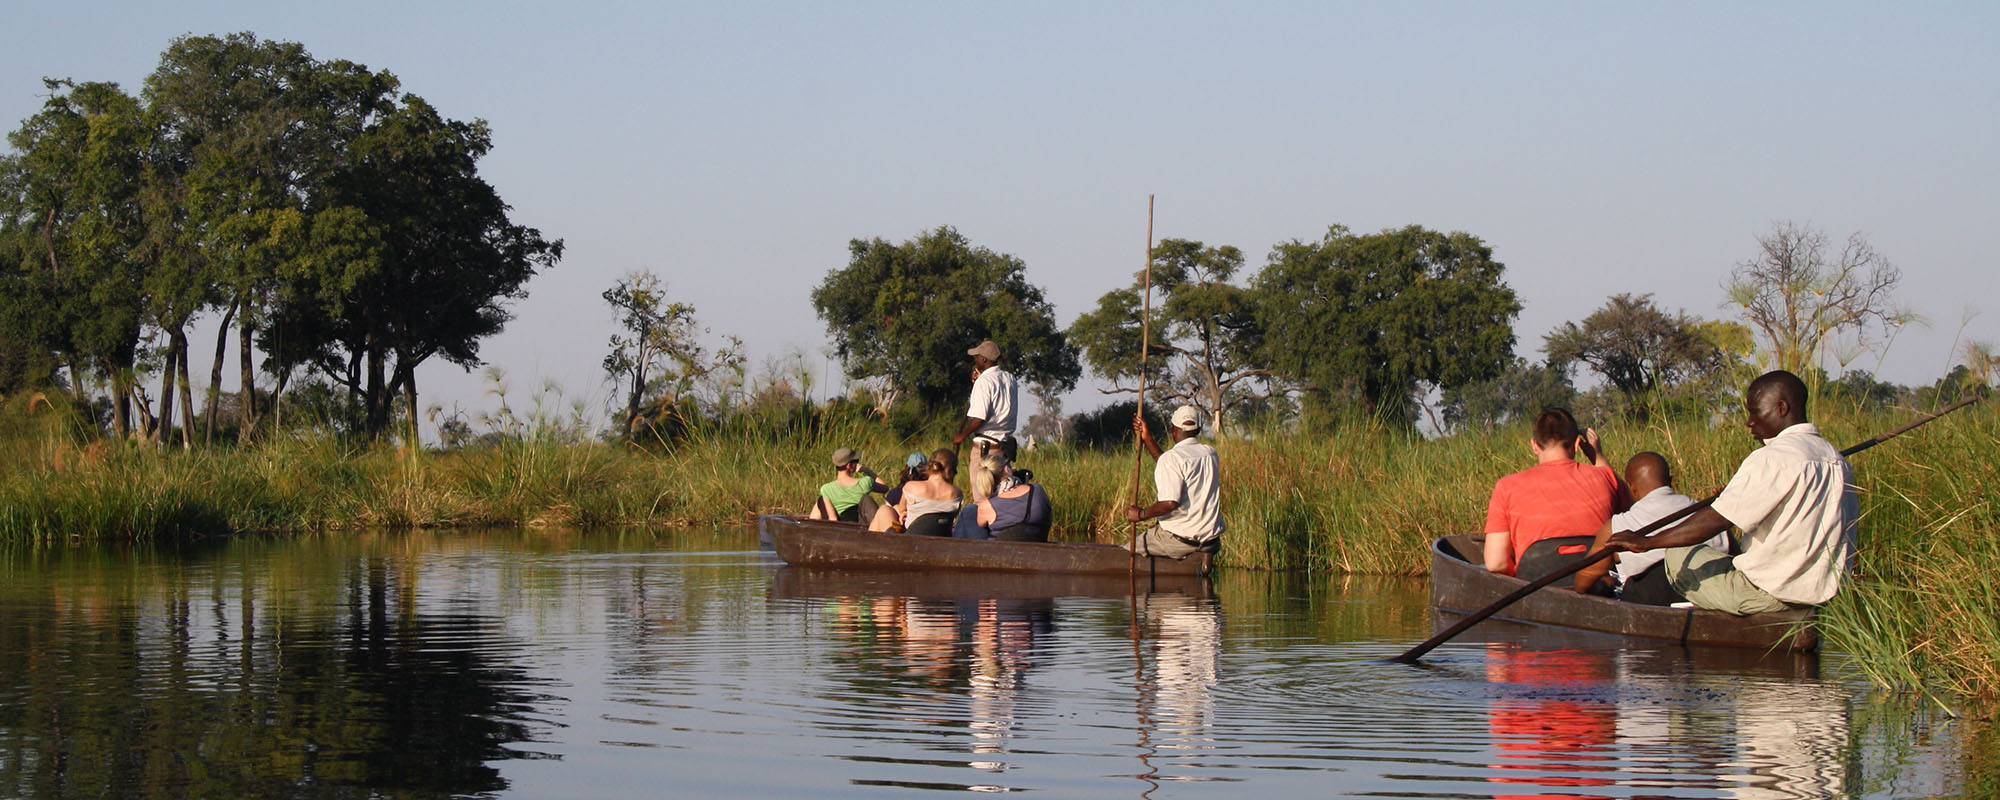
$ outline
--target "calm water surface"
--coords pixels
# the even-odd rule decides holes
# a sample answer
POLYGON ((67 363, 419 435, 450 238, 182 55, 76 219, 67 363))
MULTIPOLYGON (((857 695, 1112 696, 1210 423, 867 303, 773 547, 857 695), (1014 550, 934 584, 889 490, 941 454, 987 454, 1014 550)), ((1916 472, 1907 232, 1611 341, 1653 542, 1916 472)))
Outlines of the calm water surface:
POLYGON ((1419 667, 1382 663, 1432 632, 1424 581, 1224 573, 1214 584, 1157 585, 1134 597, 1127 582, 807 571, 781 566, 746 529, 655 534, 522 531, 227 540, 177 549, 95 545, 0 552, 0 797, 873 797, 1019 791, 1046 797, 1348 796, 1371 797, 1991 797, 2000 787, 1994 739, 1938 712, 1876 696, 1836 654, 1796 657, 1638 646, 1622 640, 1495 624, 1438 649, 1419 667))

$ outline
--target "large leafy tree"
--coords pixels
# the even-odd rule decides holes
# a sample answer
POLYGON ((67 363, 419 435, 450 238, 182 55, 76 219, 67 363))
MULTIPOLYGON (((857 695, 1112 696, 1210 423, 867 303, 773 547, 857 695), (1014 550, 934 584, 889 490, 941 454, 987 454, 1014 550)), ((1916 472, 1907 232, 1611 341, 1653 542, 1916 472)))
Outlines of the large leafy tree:
POLYGON ((491 149, 491 134, 484 121, 463 122, 446 119, 421 98, 406 95, 393 109, 376 117, 344 148, 340 165, 316 184, 311 216, 298 234, 307 245, 279 274, 286 279, 267 342, 284 373, 297 364, 311 365, 362 400, 365 432, 378 437, 388 431, 398 399, 412 414, 418 407, 416 369, 433 356, 466 368, 479 365, 479 341, 501 330, 510 318, 506 302, 521 297, 529 277, 559 261, 563 245, 508 219, 509 207, 477 171, 477 161, 491 149))
POLYGON ((933 410, 961 400, 968 387, 969 361, 965 351, 983 339, 993 339, 1003 352, 1003 366, 1026 381, 1069 390, 1081 373, 1076 350, 1055 323, 1054 312, 1040 288, 1026 282, 1024 264, 1017 258, 975 246, 951 227, 942 227, 894 245, 882 239, 852 240, 848 266, 831 271, 811 295, 814 308, 826 325, 849 378, 882 380, 888 397, 909 396, 933 410))
POLYGON ((297 43, 260 40, 251 33, 225 36, 186 36, 171 42, 144 91, 179 183, 172 193, 185 215, 175 229, 185 251, 200 253, 198 265, 191 258, 171 293, 185 300, 194 293, 187 282, 216 287, 237 327, 243 438, 253 434, 258 416, 252 338, 266 323, 284 273, 297 271, 314 256, 313 234, 319 213, 349 213, 319 200, 322 182, 346 164, 350 143, 390 108, 397 82, 394 76, 345 61, 319 61, 297 43))
POLYGON ((1141 329, 1151 327, 1145 378, 1155 396, 1175 399, 1201 408, 1221 428, 1227 411, 1241 404, 1271 396, 1270 371, 1262 366, 1262 339, 1249 291, 1230 282, 1243 265, 1242 253, 1233 246, 1207 247, 1197 241, 1167 238, 1153 249, 1152 287, 1159 299, 1149 327, 1141 324, 1145 275, 1136 276, 1133 285, 1100 296, 1097 308, 1078 318, 1068 329, 1068 337, 1080 347, 1091 370, 1114 384, 1106 393, 1139 393, 1141 329))
POLYGON ((51 361, 66 362, 79 383, 87 373, 102 376, 111 386, 114 432, 121 437, 152 432, 149 412, 136 381, 146 297, 138 288, 149 265, 141 203, 148 135, 138 102, 113 84, 47 80, 50 97, 39 112, 8 137, 14 151, 0 162, 0 236, 7 240, 8 261, 0 264, 0 321, 7 326, 9 343, 22 353, 46 353, 51 361))
POLYGON ((1336 224, 1317 242, 1296 240, 1275 246, 1265 269, 1253 281, 1256 311, 1271 369, 1305 389, 1308 401, 1322 406, 1343 398, 1357 399, 1368 413, 1381 419, 1413 420, 1416 395, 1424 383, 1446 389, 1497 376, 1513 362, 1512 321, 1522 306, 1503 279, 1504 267, 1479 238, 1463 232, 1442 233, 1415 226, 1358 235, 1336 224))
POLYGON ((1650 295, 1618 294, 1609 298, 1605 305, 1578 322, 1567 322, 1546 336, 1543 350, 1552 365, 1582 364, 1629 398, 1636 399, 1660 389, 1672 387, 1729 367, 1729 354, 1704 335, 1704 321, 1684 313, 1670 314, 1655 306, 1650 295))

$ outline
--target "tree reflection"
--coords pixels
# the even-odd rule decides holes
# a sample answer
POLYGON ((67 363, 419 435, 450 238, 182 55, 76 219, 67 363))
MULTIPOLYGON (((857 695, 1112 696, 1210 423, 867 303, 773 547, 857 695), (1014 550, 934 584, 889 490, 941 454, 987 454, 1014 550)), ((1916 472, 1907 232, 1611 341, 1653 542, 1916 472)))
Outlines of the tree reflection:
POLYGON ((516 646, 501 635, 497 621, 472 614, 419 614, 415 601, 416 569, 409 559, 348 550, 310 564, 297 547, 276 554, 254 542, 237 542, 197 554, 96 553, 76 557, 70 570, 43 569, 7 586, 0 629, 0 672, 11 676, 0 697, 0 795, 50 797, 76 795, 138 797, 437 797, 503 790, 507 784, 489 763, 518 756, 506 746, 530 738, 528 673, 506 660, 516 646))

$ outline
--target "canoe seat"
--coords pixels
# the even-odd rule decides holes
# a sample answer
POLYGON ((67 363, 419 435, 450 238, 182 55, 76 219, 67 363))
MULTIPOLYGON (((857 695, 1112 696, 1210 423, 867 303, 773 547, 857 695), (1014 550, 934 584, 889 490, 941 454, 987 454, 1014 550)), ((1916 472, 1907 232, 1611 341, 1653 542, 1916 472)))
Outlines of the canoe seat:
POLYGON ((1550 537, 1536 541, 1528 547, 1516 569, 1515 577, 1531 582, 1564 568, 1585 557, 1594 539, 1593 535, 1550 537))

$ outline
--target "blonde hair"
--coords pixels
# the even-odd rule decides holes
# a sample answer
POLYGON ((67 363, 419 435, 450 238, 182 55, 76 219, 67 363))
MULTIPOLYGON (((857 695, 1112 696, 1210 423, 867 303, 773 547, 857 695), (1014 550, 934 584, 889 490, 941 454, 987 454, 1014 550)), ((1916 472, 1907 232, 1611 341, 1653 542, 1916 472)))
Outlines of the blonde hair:
POLYGON ((1006 463, 1004 455, 994 451, 981 458, 971 476, 972 501, 976 503, 986 500, 995 494, 1006 463))

